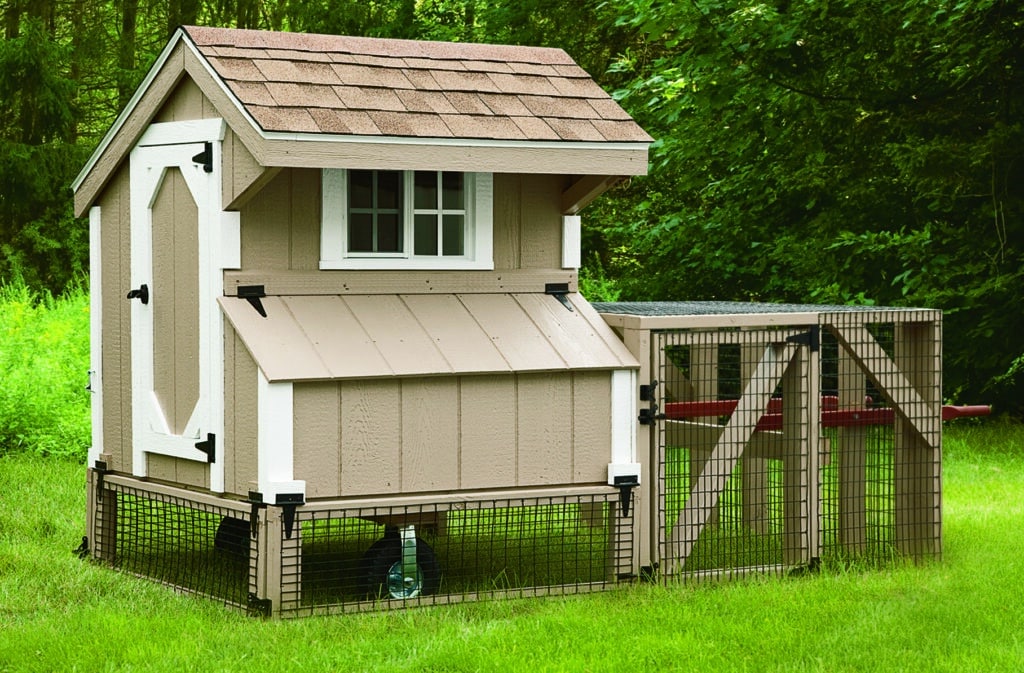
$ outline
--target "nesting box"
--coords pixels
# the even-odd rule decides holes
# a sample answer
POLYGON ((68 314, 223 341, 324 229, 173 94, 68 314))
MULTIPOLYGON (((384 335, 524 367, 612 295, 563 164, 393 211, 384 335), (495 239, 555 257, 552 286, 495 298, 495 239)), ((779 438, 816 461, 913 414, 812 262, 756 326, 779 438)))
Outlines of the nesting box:
MULTIPOLYGON (((231 602, 299 606, 319 579, 324 591, 404 598, 440 588, 439 552, 422 535, 510 535, 490 518, 563 518, 566 506, 580 510, 568 524, 584 545, 618 545, 612 512, 622 490, 608 486, 637 477, 634 418, 637 360, 577 291, 581 209, 615 183, 646 171, 649 136, 560 49, 435 43, 187 27, 177 31, 74 184, 76 211, 91 218, 93 429, 89 546, 93 555, 145 574, 165 548, 191 546, 246 557, 245 576, 226 591, 231 602), (339 584, 309 574, 317 554, 325 558, 339 584), (346 553, 364 555, 347 566, 346 553)), ((617 573, 604 552, 583 574, 506 581, 508 587, 604 581, 617 573)), ((544 545, 532 523, 520 523, 521 545, 544 545)), ((491 585, 505 562, 479 570, 491 585)), ((161 578, 178 585, 179 568, 161 578)))

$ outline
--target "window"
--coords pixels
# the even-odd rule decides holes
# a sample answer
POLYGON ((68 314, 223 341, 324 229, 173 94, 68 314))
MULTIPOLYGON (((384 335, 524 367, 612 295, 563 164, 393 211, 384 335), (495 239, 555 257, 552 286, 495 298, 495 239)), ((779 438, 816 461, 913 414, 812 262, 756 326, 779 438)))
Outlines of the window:
POLYGON ((467 173, 444 171, 401 171, 338 169, 324 169, 322 182, 321 269, 492 269, 492 175, 488 173, 467 173))

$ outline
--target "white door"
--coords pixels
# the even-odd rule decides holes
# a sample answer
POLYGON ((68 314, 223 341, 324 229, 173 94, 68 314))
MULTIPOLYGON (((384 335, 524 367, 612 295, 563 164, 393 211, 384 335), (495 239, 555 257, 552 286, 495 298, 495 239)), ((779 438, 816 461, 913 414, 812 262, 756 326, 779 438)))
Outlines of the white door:
POLYGON ((131 325, 133 474, 147 477, 147 453, 210 464, 208 487, 214 491, 223 491, 223 324, 216 298, 222 293, 223 239, 221 208, 220 146, 223 135, 222 119, 151 124, 130 156, 131 224, 131 325))

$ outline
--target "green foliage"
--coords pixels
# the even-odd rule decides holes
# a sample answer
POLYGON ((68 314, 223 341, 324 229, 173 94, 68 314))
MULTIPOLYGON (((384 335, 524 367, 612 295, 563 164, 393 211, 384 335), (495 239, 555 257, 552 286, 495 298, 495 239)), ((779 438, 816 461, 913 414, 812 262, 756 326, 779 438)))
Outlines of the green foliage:
POLYGON ((853 1, 822 3, 753 3, 734 1, 663 3, 652 0, 619 0, 619 23, 640 31, 645 38, 613 66, 633 79, 614 94, 655 138, 651 177, 635 181, 626 199, 632 208, 597 224, 613 246, 629 245, 643 271, 619 277, 624 297, 648 299, 716 299, 871 303, 937 307, 945 311, 947 393, 995 403, 1001 410, 1023 411, 1024 381, 1010 373, 1012 361, 1023 354, 1018 335, 1024 324, 1018 305, 1024 264, 1024 200, 1017 186, 1024 177, 1024 6, 1002 0, 967 3, 853 1))
POLYGON ((87 292, 75 286, 63 296, 55 299, 46 292, 36 293, 20 282, 0 286, 0 382, 0 455, 11 452, 27 452, 36 454, 65 456, 84 461, 90 438, 90 399, 87 391, 89 359, 89 308, 87 292))

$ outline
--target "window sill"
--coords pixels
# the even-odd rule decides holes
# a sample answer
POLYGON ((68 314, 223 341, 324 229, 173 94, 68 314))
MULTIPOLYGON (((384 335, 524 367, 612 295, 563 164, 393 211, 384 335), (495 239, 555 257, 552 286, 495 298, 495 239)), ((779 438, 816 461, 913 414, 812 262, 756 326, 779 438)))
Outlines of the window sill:
POLYGON ((321 260, 318 267, 322 270, 428 270, 448 271, 471 270, 494 270, 493 260, 482 260, 431 258, 383 258, 352 258, 336 260, 321 260))

